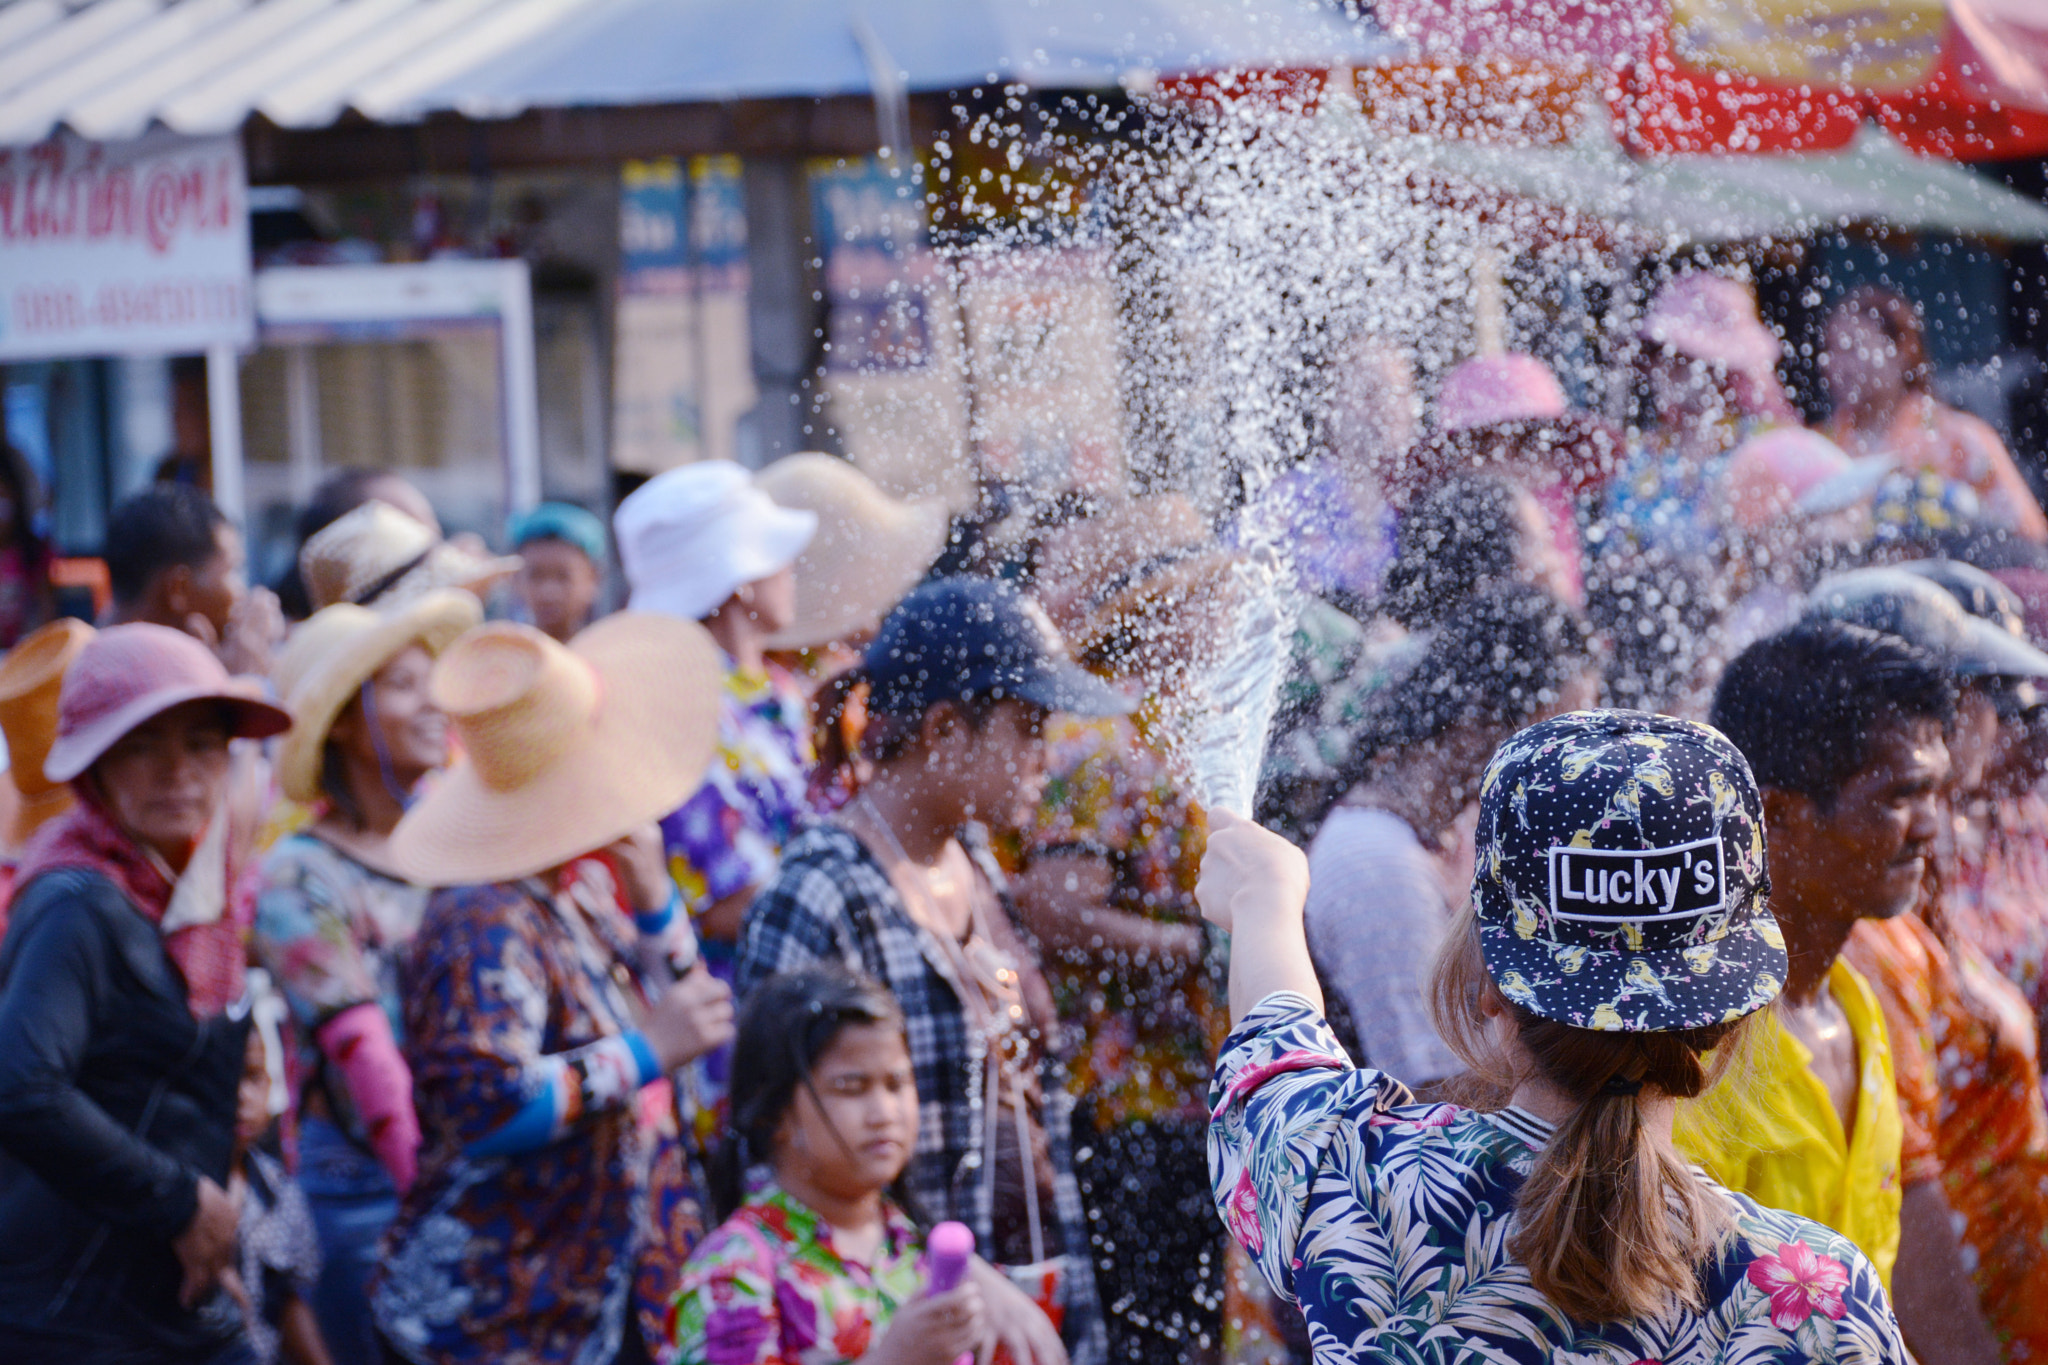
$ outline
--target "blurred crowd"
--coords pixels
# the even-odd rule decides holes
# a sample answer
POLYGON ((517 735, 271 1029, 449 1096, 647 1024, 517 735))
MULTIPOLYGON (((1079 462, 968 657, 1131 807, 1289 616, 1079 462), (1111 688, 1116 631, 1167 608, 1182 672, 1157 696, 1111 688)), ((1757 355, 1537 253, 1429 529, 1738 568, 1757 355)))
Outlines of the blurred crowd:
MULTIPOLYGON (((1558 791, 1607 765, 1596 745, 1490 791, 1512 736, 1599 707, 1663 714, 1638 746, 1732 745, 1755 775, 1751 802, 1722 757, 1614 789, 1580 837, 1666 797, 1752 831, 1722 872, 1768 889, 1782 963, 1746 974, 1720 1023, 1772 999, 1745 1071, 1678 1111, 1677 1148, 1731 1191, 1826 1226, 1921 1361, 2027 1361, 2048 1350, 2048 1130, 2039 1047, 2048 975, 2048 518, 1992 427, 1938 401, 1913 304, 1871 287, 1841 298, 1826 326, 1827 422, 1802 426, 1778 379, 1779 344, 1743 283, 1701 272, 1667 282, 1641 320, 1641 420, 1626 428, 1572 409, 1555 374, 1528 354, 1479 355, 1440 378, 1426 416, 1402 353, 1368 337, 1336 381, 1315 451, 1212 517, 1179 493, 1056 499, 955 517, 823 454, 671 469, 599 516, 550 502, 514 520, 504 556, 444 531, 420 492, 390 473, 340 473, 307 503, 288 579, 251 589, 238 530, 193 487, 153 486, 113 510, 101 621, 56 617, 22 462, 0 468, 0 719, 8 754, 0 1003, 0 1355, 23 1362, 952 1362, 971 1351, 1021 1364, 1349 1359, 1234 1182, 1250 1168, 1212 1130, 1254 1070, 1230 995, 1230 940, 1196 906, 1209 827, 1185 761, 1206 680, 1237 644, 1245 556, 1278 546, 1299 580, 1289 664, 1253 815, 1308 851, 1303 930, 1337 1052, 1425 1100, 1500 1109, 1504 1097, 1431 997, 1508 845, 1483 814, 1541 829, 1558 791), (942 1273, 933 1228, 962 1223, 977 1253, 942 1273)), ((1696 1028, 1678 977, 1647 959, 1585 1011, 1587 1030, 1696 1028)), ((1569 944, 1490 978, 1504 1000, 1542 1014, 1593 979, 1569 944)), ((1545 1293, 1612 1317, 1642 1303, 1552 1270, 1545 1293)), ((1507 900, 1498 932, 1535 944, 1548 911, 1507 900)), ((1723 970, 1709 942, 1683 960, 1691 987, 1723 970)), ((1597 898, 1657 894, 1641 870, 1597 898)))

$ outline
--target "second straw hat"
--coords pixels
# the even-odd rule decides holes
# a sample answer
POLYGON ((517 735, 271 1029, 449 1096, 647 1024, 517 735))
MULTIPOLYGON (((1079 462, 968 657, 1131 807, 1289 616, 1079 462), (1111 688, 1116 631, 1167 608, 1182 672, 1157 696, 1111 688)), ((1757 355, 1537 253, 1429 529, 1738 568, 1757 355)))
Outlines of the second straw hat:
POLYGON ((427 885, 501 882, 531 875, 607 845, 679 806, 701 784, 716 747, 723 664, 710 634, 696 624, 650 613, 628 612, 602 619, 565 646, 528 626, 496 622, 469 632, 437 661, 430 684, 433 699, 451 718, 462 753, 440 782, 407 812, 392 836, 391 855, 408 877, 427 885))
POLYGON ((300 554, 300 571, 316 609, 340 602, 391 607, 438 588, 460 588, 478 591, 518 570, 522 562, 516 557, 479 556, 441 538, 433 529, 388 503, 372 500, 353 509, 307 540, 300 554))
POLYGON ((758 474, 756 485, 782 507, 816 515, 818 529, 796 560, 796 615, 791 625, 765 641, 770 649, 800 649, 830 643, 870 629, 923 578, 945 546, 950 519, 946 506, 934 500, 900 500, 889 496, 846 460, 808 451, 776 461, 758 474))
POLYGON ((443 588, 385 613, 343 602, 318 611, 293 632, 276 666, 276 684, 295 723, 280 743, 276 757, 279 784, 290 799, 307 804, 318 797, 326 740, 338 716, 366 682, 408 644, 418 642, 435 656, 483 619, 482 605, 472 593, 443 588))

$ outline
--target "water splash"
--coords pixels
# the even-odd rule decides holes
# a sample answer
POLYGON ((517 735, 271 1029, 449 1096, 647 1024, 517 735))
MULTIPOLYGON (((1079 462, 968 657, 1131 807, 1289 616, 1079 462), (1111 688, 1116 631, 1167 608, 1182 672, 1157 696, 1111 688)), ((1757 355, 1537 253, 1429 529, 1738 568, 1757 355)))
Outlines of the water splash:
POLYGON ((1184 753, 1196 797, 1205 808, 1224 809, 1249 819, 1273 720, 1290 662, 1290 643, 1299 604, 1292 574, 1282 556, 1270 546, 1261 545, 1244 555, 1231 569, 1239 600, 1233 637, 1219 662, 1202 681, 1199 694, 1203 706, 1191 725, 1184 753))
MULTIPOLYGON (((1030 273, 1023 260, 1063 257, 1062 271, 1090 273, 1115 302, 1075 306, 1087 291, 1013 289, 1020 302, 1000 325, 960 329, 972 395, 968 437, 1015 489, 1024 508, 1172 490, 1189 496, 1244 556, 1229 575, 1236 599, 1228 639, 1181 664, 1158 738, 1204 803, 1250 812, 1267 736, 1291 668, 1294 627, 1307 602, 1300 564, 1303 482, 1287 473, 1321 457, 1390 489, 1411 475, 1411 441, 1333 440, 1346 406, 1375 383, 1361 354, 1391 355, 1426 383, 1482 344, 1535 344, 1588 407, 1613 406, 1602 376, 1617 373, 1588 301, 1626 273, 1557 210, 1532 211, 1450 186, 1424 168, 1413 133, 1367 122, 1355 101, 1314 103, 1314 91, 1282 82, 1254 91, 1252 81, 1212 104, 1158 103, 1105 115, 1076 103, 1070 124, 1038 123, 1017 97, 976 121, 943 157, 957 191, 934 227, 957 288, 1030 273), (1114 333, 1085 368, 1056 339, 1062 327, 1114 333), (1039 414, 1023 438, 1001 424, 1018 410, 1039 414), (1496 315, 1486 328, 1476 305, 1490 280, 1496 315), (1013 199, 1007 211, 975 208, 998 189, 1013 199), (1048 442, 1060 449, 1045 458, 1022 458, 1048 442), (1092 119, 1105 136, 1073 135, 1092 119), (1118 471, 1088 486, 1085 471, 1118 471), (1515 276, 1504 291, 1496 267, 1515 276)), ((1130 669, 1166 684, 1156 659, 1130 669)))

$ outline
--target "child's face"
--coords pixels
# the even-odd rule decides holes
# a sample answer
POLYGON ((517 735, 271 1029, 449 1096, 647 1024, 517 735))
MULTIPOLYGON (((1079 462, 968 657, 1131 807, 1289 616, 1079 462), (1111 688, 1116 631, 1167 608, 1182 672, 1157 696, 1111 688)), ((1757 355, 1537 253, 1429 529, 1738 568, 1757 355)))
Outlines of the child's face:
POLYGON ((800 1087, 776 1134, 774 1166, 786 1185, 790 1173, 838 1198, 857 1198, 885 1188, 899 1176, 910 1159, 917 1132, 917 1095, 909 1056, 899 1029, 885 1024, 847 1025, 813 1066, 810 1087, 800 1087))
POLYGON ((261 1032, 251 1029, 237 1096, 236 1136, 238 1144, 245 1147, 255 1142, 269 1127, 273 1117, 270 1111, 271 1080, 266 1063, 266 1051, 261 1032))

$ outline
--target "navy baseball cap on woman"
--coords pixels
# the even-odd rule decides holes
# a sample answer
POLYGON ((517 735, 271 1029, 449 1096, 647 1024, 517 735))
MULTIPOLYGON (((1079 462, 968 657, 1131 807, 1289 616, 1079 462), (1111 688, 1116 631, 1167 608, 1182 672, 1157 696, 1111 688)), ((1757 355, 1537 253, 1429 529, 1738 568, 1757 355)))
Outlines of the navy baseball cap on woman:
POLYGON ((919 717, 936 702, 1015 698, 1055 711, 1093 718, 1130 712, 1133 701, 1067 658, 1062 640, 1044 612, 1004 582, 961 576, 931 580, 905 597, 884 620, 865 657, 872 710, 899 717, 919 717))
POLYGON ((1667 1032, 1726 1022, 1760 1009, 1780 993, 1787 961, 1782 935, 1765 902, 1768 886, 1761 802, 1748 762, 1726 737, 1708 725, 1631 710, 1572 712, 1521 730, 1496 751, 1483 777, 1474 893, 1482 950, 1490 974, 1505 997, 1539 1016, 1595 1031, 1667 1032))

